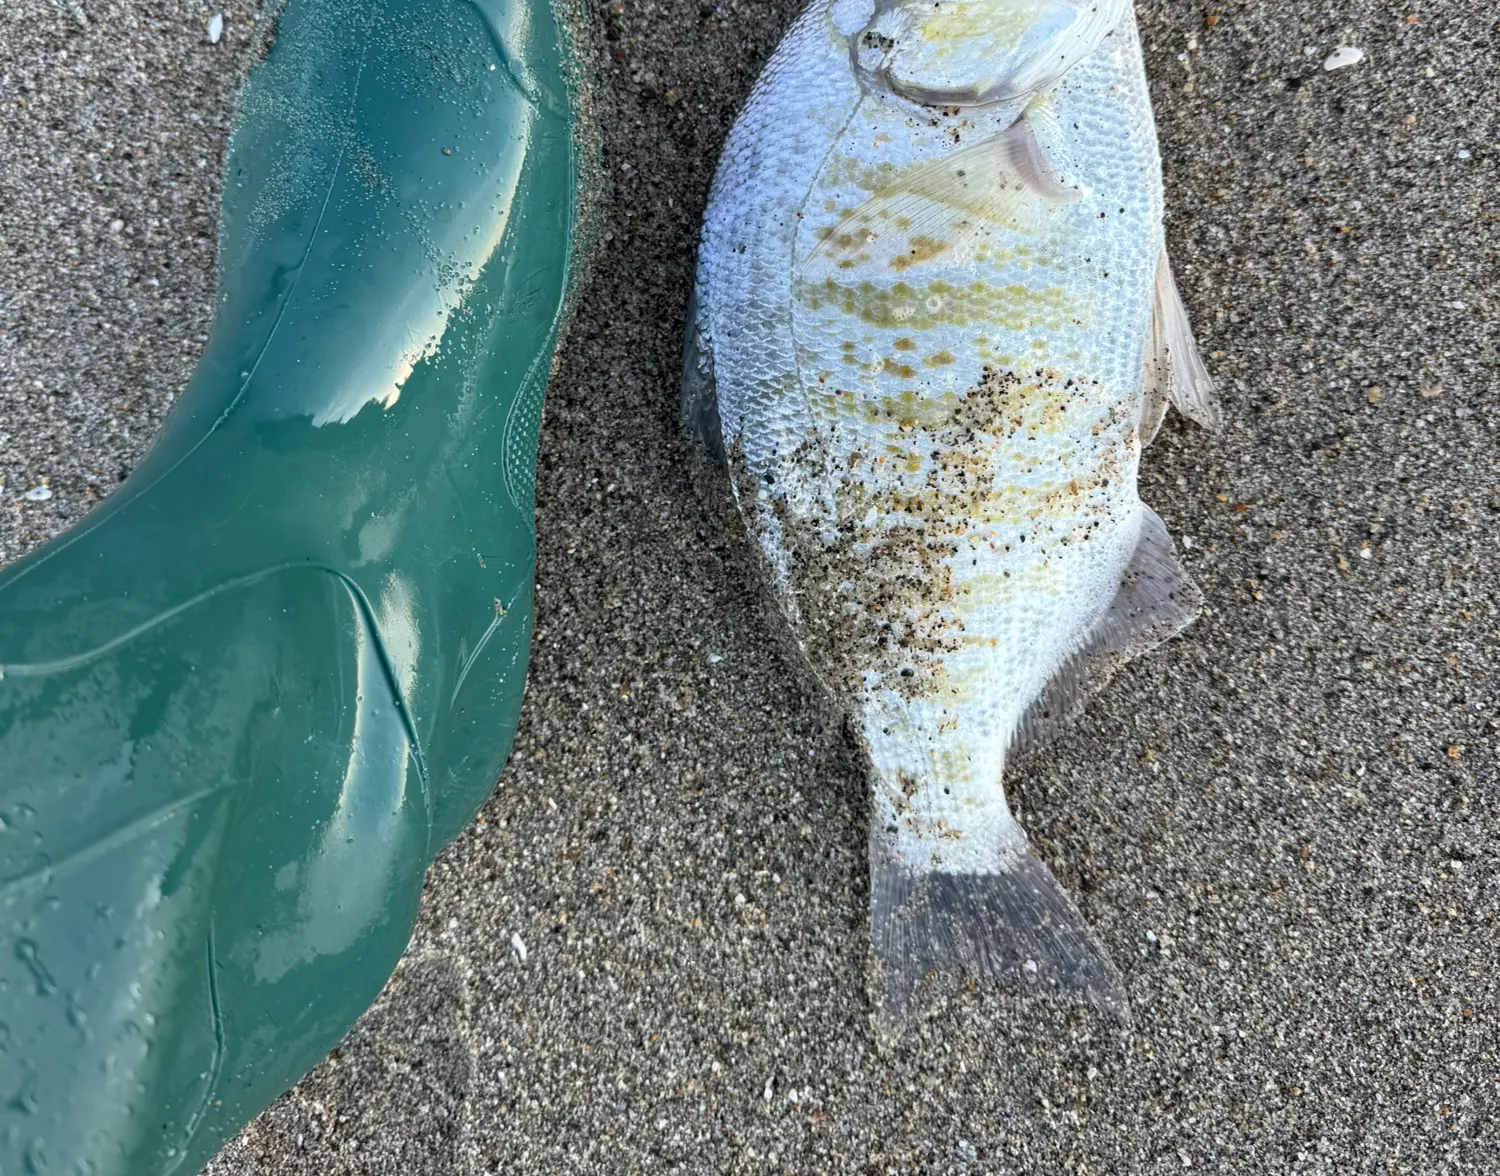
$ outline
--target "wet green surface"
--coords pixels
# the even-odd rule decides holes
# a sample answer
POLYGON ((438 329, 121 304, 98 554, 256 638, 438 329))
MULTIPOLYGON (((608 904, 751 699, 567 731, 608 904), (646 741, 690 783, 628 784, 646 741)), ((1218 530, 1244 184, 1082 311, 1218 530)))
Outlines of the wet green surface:
POLYGON ((426 864, 489 795, 510 746, 522 693, 531 622, 533 465, 541 404, 569 268, 577 173, 563 31, 549 8, 499 0, 290 0, 267 61, 250 76, 228 162, 220 244, 220 308, 202 363, 156 446, 128 482, 80 525, 0 577, 0 1172, 191 1173, 236 1129, 316 1062, 377 994, 408 939, 426 864))

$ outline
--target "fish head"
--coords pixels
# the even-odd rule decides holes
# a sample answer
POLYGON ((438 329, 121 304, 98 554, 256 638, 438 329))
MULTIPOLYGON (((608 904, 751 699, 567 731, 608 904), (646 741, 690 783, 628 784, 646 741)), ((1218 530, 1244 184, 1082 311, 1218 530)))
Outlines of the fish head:
MULTIPOLYGON (((865 24, 848 35, 853 68, 867 88, 884 90, 923 105, 971 107, 1026 100, 1054 85, 1072 66, 1092 53, 1131 11, 1131 0, 878 0, 865 24)), ((836 23, 842 31, 847 25, 850 0, 836 0, 836 23)))

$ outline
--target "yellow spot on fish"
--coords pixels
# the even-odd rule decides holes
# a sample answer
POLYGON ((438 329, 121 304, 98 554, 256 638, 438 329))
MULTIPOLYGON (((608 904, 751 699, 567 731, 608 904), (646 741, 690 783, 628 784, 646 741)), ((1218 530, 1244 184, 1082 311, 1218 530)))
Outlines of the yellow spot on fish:
POLYGON ((984 44, 994 51, 1005 51, 1015 48, 1026 31, 1038 20, 1038 6, 1022 4, 997 4, 990 0, 960 1, 938 6, 921 22, 921 35, 924 41, 941 46, 974 43, 984 44))
POLYGON ((811 310, 831 309, 881 328, 901 327, 918 332, 942 324, 968 326, 977 323, 992 324, 1013 332, 1033 329, 1059 330, 1070 323, 1087 326, 1092 316, 1092 306, 1081 303, 1080 298, 1059 286, 1036 288, 1017 283, 998 288, 979 281, 961 285, 938 280, 920 288, 902 281, 887 287, 866 281, 850 285, 828 278, 821 281, 798 281, 793 292, 798 301, 811 310))
POLYGON ((896 350, 903 351, 907 351, 916 350, 917 344, 909 338, 903 337, 894 341, 893 345, 896 350))
POLYGON ((902 272, 914 265, 931 260, 950 248, 948 243, 936 240, 930 237, 921 235, 911 238, 907 251, 892 258, 888 264, 890 268, 902 272))

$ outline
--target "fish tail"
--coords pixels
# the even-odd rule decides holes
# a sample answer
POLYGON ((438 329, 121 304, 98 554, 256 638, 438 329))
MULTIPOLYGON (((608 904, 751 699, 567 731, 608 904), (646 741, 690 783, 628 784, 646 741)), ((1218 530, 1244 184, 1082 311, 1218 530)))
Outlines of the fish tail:
POLYGON ((1079 999, 1123 1023, 1130 1019, 1129 1003, 1119 974, 1079 911, 1047 866, 1028 849, 1011 857, 1008 868, 981 873, 947 873, 915 870, 895 858, 889 849, 871 838, 871 927, 883 1010, 904 1017, 916 983, 933 971, 960 971, 1000 986, 1050 990, 1079 999))

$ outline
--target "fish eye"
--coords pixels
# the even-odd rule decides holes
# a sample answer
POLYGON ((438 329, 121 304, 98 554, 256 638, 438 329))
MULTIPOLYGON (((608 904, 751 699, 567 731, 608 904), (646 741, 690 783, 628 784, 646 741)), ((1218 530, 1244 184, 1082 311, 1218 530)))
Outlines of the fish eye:
MULTIPOLYGON (((869 21, 849 34, 851 57, 864 84, 928 106, 972 107, 1023 99, 1052 85, 1072 64, 1091 53, 1132 8, 1128 0, 899 0, 877 7, 869 21)), ((842 16, 852 22, 856 0, 837 0, 835 23, 842 16)))

